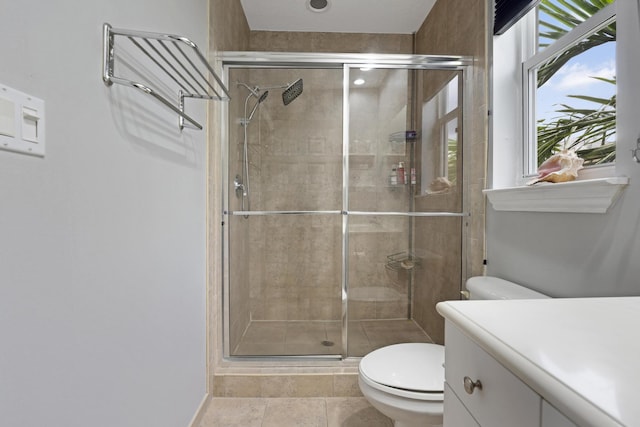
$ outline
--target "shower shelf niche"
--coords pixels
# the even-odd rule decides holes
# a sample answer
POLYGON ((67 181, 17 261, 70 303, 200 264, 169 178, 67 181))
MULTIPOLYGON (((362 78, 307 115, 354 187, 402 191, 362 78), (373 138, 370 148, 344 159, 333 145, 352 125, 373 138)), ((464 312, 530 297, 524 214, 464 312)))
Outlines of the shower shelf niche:
POLYGON ((230 100, 229 92, 225 85, 195 44, 187 38, 175 35, 120 29, 116 29, 106 22, 103 26, 103 80, 106 86, 112 86, 114 83, 134 88, 156 99, 178 115, 178 128, 190 127, 202 130, 204 126, 185 113, 184 98, 226 101, 230 100), (143 82, 138 82, 116 75, 116 61, 124 68, 128 68, 141 77, 143 82), (131 43, 142 55, 132 61, 131 53, 124 48, 123 43, 115 43, 121 39, 128 39, 131 43), (166 82, 160 81, 157 75, 165 75, 174 87, 167 90, 166 82), (177 91, 176 102, 170 101, 166 92, 177 91), (151 81, 155 81, 156 88, 152 88, 151 81), (122 51, 123 56, 115 54, 122 51), (139 61, 140 57, 144 62, 139 61))

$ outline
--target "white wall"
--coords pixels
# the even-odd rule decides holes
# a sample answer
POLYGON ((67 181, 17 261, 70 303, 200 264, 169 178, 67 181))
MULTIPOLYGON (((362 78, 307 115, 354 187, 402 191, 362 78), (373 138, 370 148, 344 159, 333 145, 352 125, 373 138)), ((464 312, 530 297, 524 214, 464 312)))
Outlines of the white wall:
POLYGON ((493 38, 492 94, 494 101, 492 105, 492 120, 495 125, 492 129, 493 142, 488 160, 489 172, 488 181, 492 183, 492 188, 502 188, 514 186, 518 179, 518 173, 522 169, 516 160, 522 154, 522 104, 523 100, 521 86, 522 78, 520 58, 524 58, 528 51, 527 27, 534 21, 536 11, 532 11, 513 25, 511 29, 499 36, 493 38))
MULTIPOLYGON (((152 101, 124 87, 106 88, 101 80, 102 24, 107 21, 116 27, 184 34, 206 48, 208 31, 207 0, 66 0, 34 1, 0 0, 0 83, 43 99, 46 103, 46 157, 40 158, 0 151, 0 425, 13 427, 134 426, 187 426, 205 393, 205 132, 177 132, 176 117, 152 101)), ((193 104, 196 117, 204 118, 204 104, 193 104)))
MULTIPOLYGON (((593 296, 640 295, 640 166, 631 159, 630 149, 636 147, 636 140, 640 135, 640 88, 637 71, 640 67, 640 58, 637 47, 640 43, 640 30, 638 4, 635 0, 617 0, 618 28, 618 136, 616 174, 630 177, 630 183, 621 199, 605 214, 568 214, 495 212, 488 203, 487 223, 488 273, 522 283, 553 296, 593 296)), ((494 138, 494 173, 503 161, 496 154, 500 141, 494 138)), ((493 126, 497 130, 501 125, 498 117, 493 126)))

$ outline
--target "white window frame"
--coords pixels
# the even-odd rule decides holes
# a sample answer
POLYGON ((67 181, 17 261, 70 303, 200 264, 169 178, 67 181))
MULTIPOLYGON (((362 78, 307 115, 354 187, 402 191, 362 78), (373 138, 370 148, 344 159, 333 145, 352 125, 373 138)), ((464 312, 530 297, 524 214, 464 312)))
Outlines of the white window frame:
POLYGON ((462 97, 462 75, 456 72, 451 78, 447 80, 434 96, 423 103, 422 110, 423 114, 422 121, 422 135, 429 135, 437 133, 438 151, 428 151, 424 145, 422 150, 422 186, 419 195, 428 195, 431 180, 441 176, 453 182, 458 177, 450 177, 448 165, 448 124, 453 120, 457 120, 456 132, 458 144, 461 143, 460 136, 462 97), (456 81, 457 101, 456 107, 447 112, 450 95, 451 85, 454 80, 456 81), (429 159, 438 158, 438 164, 434 168, 429 159))
POLYGON ((448 163, 449 152, 448 147, 448 135, 449 137, 448 126, 451 121, 456 120, 456 133, 458 133, 457 141, 459 142, 459 134, 457 130, 460 125, 459 120, 461 100, 461 88, 460 84, 461 80, 458 74, 456 74, 446 82, 444 89, 444 93, 442 93, 439 100, 437 125, 440 130, 441 150, 440 155, 441 159, 440 164, 440 176, 447 178, 452 182, 456 180, 456 177, 450 177, 448 163), (448 102, 451 95, 452 84, 455 80, 456 86, 456 106, 447 113, 449 107, 448 102))
MULTIPOLYGON (((615 2, 602 9, 559 39, 541 51, 534 54, 522 63, 523 125, 522 174, 522 180, 526 181, 537 174, 537 130, 535 114, 535 95, 537 86, 535 69, 568 48, 577 43, 616 19, 616 4, 615 2)), ((590 179, 610 176, 615 173, 615 162, 598 166, 591 166, 582 170, 580 174, 580 179, 590 179)))

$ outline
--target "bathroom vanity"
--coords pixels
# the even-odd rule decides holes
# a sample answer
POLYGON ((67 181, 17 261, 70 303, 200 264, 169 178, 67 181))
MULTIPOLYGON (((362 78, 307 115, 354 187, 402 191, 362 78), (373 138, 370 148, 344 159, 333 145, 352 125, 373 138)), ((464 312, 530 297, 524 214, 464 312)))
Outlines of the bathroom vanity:
POLYGON ((640 342, 637 331, 640 320, 640 297, 619 298, 548 299, 540 300, 452 301, 439 303, 436 310, 445 317, 445 378, 444 427, 486 426, 497 427, 560 427, 591 426, 595 427, 640 425, 640 391, 640 342))

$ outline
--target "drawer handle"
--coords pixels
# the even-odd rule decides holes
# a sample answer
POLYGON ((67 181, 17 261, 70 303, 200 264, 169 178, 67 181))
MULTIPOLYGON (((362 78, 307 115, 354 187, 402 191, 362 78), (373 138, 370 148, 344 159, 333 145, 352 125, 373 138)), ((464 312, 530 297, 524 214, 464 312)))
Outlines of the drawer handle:
POLYGON ((466 376, 464 378, 464 387, 465 391, 469 394, 473 394, 473 393, 476 388, 480 390, 482 390, 482 383, 478 380, 474 382, 470 377, 466 376))

